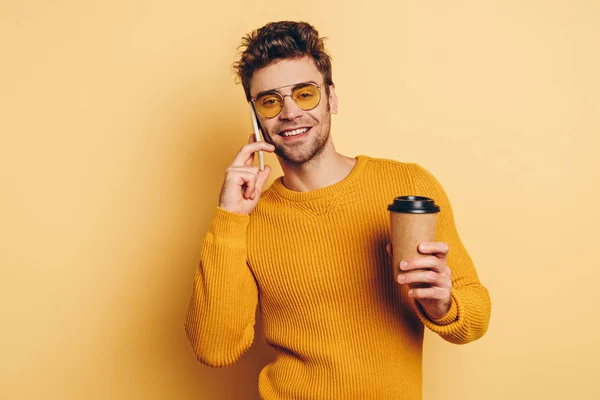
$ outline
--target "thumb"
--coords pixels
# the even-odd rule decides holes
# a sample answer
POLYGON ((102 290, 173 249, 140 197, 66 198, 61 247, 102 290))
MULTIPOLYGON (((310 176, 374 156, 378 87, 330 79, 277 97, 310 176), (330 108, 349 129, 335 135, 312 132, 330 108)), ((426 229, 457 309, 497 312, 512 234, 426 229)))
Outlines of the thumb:
POLYGON ((270 166, 266 165, 264 170, 258 172, 256 184, 255 189, 258 196, 262 193, 262 190, 263 186, 269 177, 270 175, 271 170, 270 166))

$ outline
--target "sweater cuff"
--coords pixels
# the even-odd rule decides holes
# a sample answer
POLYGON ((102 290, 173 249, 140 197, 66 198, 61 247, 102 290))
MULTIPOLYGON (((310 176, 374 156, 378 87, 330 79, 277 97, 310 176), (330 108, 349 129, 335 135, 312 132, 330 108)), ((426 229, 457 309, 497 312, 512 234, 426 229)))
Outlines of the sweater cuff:
POLYGON ((437 325, 444 326, 449 324, 457 320, 458 313, 458 309, 456 301, 453 295, 451 298, 451 306, 449 311, 446 315, 442 317, 437 319, 432 318, 428 318, 437 325))
POLYGON ((446 315, 440 318, 435 319, 430 317, 424 310, 420 304, 415 300, 416 310, 419 318, 426 326, 434 331, 438 331, 437 327, 444 327, 458 321, 459 313, 459 306, 457 300, 453 292, 451 295, 451 305, 450 309, 446 315))
POLYGON ((250 220, 250 216, 241 214, 232 213, 221 208, 218 206, 216 212, 211 222, 208 232, 209 234, 218 239, 243 239, 245 243, 247 229, 250 220))

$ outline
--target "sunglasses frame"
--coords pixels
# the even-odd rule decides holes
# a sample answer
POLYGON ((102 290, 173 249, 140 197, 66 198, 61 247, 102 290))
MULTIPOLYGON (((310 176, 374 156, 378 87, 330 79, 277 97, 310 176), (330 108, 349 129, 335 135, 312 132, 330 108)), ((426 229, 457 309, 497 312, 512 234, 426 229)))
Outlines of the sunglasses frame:
POLYGON ((317 107, 320 103, 322 98, 321 91, 323 84, 318 84, 314 82, 310 81, 308 82, 303 82, 295 84, 288 85, 277 88, 259 93, 256 97, 250 99, 256 112, 265 118, 269 119, 277 117, 282 111, 284 106, 285 97, 290 97, 295 105, 295 106, 304 111, 309 111, 317 107), (319 91, 319 100, 315 106, 311 108, 305 109, 299 106, 295 99, 292 96, 294 90, 307 85, 311 85, 316 87, 319 91), (268 94, 272 94, 277 95, 280 99, 281 108, 277 114, 271 117, 264 116, 257 108, 255 103, 258 98, 262 96, 268 94), (293 85, 292 93, 283 95, 277 90, 284 88, 289 87, 293 85))

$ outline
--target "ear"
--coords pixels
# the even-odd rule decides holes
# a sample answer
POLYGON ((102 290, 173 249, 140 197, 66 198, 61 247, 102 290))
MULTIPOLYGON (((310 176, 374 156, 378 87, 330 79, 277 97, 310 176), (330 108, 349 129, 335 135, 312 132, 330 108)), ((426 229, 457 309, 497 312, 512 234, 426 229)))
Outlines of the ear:
POLYGON ((337 114, 338 108, 338 99, 336 94, 335 93, 335 85, 333 85, 335 84, 329 85, 329 99, 330 112, 333 114, 337 114))

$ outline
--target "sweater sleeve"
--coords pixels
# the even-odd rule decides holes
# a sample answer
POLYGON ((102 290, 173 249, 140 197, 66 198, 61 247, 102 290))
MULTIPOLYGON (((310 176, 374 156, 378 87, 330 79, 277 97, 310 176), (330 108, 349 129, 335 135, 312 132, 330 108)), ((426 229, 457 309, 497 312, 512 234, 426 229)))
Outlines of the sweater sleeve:
POLYGON ((439 319, 431 319, 415 300, 416 310, 419 318, 425 326, 451 343, 462 344, 468 343, 482 337, 487 330, 491 311, 491 303, 488 291, 480 282, 475 267, 460 238, 456 227, 450 202, 445 191, 439 182, 429 171, 417 164, 412 164, 414 168, 414 177, 417 194, 434 199, 440 207, 436 229, 435 241, 448 243, 450 250, 447 257, 447 264, 452 272, 451 309, 447 315, 439 319))
POLYGON ((233 364, 251 347, 254 337, 255 314, 258 298, 258 291, 256 283, 247 263, 246 233, 250 217, 246 215, 236 214, 218 208, 201 246, 201 261, 196 269, 193 287, 186 314, 185 331, 199 361, 211 367, 224 367, 233 364))

